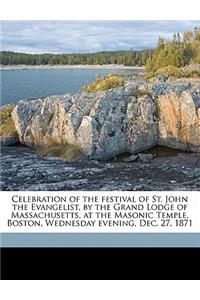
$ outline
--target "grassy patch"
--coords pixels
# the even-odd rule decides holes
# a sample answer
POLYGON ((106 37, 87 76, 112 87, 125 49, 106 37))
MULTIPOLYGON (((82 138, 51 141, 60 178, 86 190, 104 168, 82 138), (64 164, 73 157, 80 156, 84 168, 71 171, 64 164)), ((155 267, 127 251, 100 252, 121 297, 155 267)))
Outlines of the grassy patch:
POLYGON ((179 78, 183 77, 184 75, 182 68, 178 68, 173 66, 169 66, 165 67, 158 69, 155 73, 156 76, 164 74, 165 75, 174 77, 179 78))
POLYGON ((176 78, 176 79, 185 78, 200 78, 200 71, 196 69, 184 68, 180 68, 172 66, 166 66, 168 67, 161 68, 156 71, 152 72, 154 71, 147 72, 144 74, 144 78, 147 80, 159 75, 165 75, 176 78))
POLYGON ((36 149, 38 153, 44 156, 54 157, 58 157, 68 161, 81 160, 85 157, 84 156, 81 151, 77 146, 68 144, 61 144, 55 143, 51 142, 53 143, 47 145, 41 146, 36 149))
POLYGON ((96 80, 89 84, 85 86, 84 85, 83 91, 90 93, 95 93, 101 91, 109 90, 110 89, 124 86, 124 79, 123 75, 110 73, 106 77, 102 77, 98 74, 97 73, 96 80))
POLYGON ((180 78, 184 76, 184 72, 183 72, 182 68, 178 68, 173 66, 166 66, 168 67, 164 67, 157 70, 153 72, 154 71, 147 72, 144 74, 144 78, 147 79, 147 80, 152 78, 156 76, 163 75, 169 76, 171 77, 180 78))
POLYGON ((190 70, 184 70, 184 77, 187 78, 200 78, 200 71, 198 70, 192 69, 190 70))
POLYGON ((16 137, 17 135, 17 133, 14 124, 11 114, 13 110, 14 106, 15 105, 6 105, 4 109, 0 110, 0 137, 4 137, 2 138, 9 137, 16 137))
POLYGON ((145 72, 144 75, 144 79, 147 80, 152 78, 155 77, 155 72, 151 71, 147 72, 145 72))

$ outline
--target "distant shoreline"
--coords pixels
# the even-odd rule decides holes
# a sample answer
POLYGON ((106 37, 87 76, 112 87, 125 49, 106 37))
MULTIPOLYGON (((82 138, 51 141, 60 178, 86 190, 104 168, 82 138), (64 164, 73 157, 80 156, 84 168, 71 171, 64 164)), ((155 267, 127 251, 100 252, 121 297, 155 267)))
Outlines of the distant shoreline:
POLYGON ((128 69, 139 70, 143 71, 145 67, 131 66, 117 65, 113 65, 109 64, 111 65, 0 65, 0 70, 22 70, 41 69, 121 69, 125 70, 128 69))

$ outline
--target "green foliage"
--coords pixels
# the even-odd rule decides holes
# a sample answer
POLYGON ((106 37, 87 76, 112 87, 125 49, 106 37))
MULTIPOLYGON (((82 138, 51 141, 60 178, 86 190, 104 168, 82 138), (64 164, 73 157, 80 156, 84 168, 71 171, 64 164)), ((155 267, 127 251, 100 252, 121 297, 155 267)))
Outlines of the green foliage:
POLYGON ((85 86, 84 85, 83 91, 90 93, 95 93, 99 91, 109 90, 110 89, 120 87, 124 85, 124 79, 122 75, 118 74, 114 74, 110 73, 105 77, 101 77, 97 79, 91 83, 85 86))
POLYGON ((148 50, 136 51, 131 50, 129 51, 106 51, 94 53, 89 53, 81 54, 77 53, 69 54, 32 54, 18 53, 7 51, 0 51, 0 64, 5 65, 66 65, 92 65, 115 64, 129 66, 144 66, 148 58, 152 56, 153 50, 147 49, 148 50))
POLYGON ((97 72, 96 75, 96 80, 100 80, 101 78, 101 76, 99 72, 97 72))
POLYGON ((145 72, 144 75, 144 79, 147 80, 152 78, 155 77, 155 72, 151 71, 147 72, 145 72))
POLYGON ((50 144, 39 147, 36 149, 38 153, 44 156, 57 157, 61 158, 68 161, 81 160, 84 158, 84 157, 81 151, 77 146, 69 144, 61 144, 51 141, 51 143, 50 144))
POLYGON ((159 75, 163 74, 171 77, 180 78, 200 78, 200 70, 199 70, 195 68, 194 69, 192 68, 184 69, 186 68, 179 68, 172 66, 166 66, 168 67, 161 68, 154 72, 152 71, 144 73, 144 78, 147 80, 159 75))
POLYGON ((14 124, 11 114, 13 110, 14 106, 15 105, 7 105, 6 107, 1 110, 0 111, 0 137, 13 137, 17 136, 17 133, 14 124))
POLYGON ((170 70, 165 69, 168 73, 172 73, 174 75, 168 75, 177 77, 181 76, 181 70, 173 69, 171 67, 181 68, 189 64, 200 64, 200 28, 195 28, 194 32, 185 32, 182 37, 178 34, 174 34, 172 41, 166 42, 163 38, 159 37, 157 47, 152 56, 147 59, 146 68, 146 72, 153 72, 155 73, 159 70, 166 67, 170 67, 170 70))
POLYGON ((189 69, 187 70, 188 69, 184 70, 184 77, 189 78, 200 78, 200 70, 194 69, 189 69))
POLYGON ((179 68, 172 66, 168 66, 163 68, 158 69, 155 73, 156 77, 158 75, 164 74, 168 76, 177 77, 175 78, 180 78, 184 76, 184 74, 181 68, 179 68))

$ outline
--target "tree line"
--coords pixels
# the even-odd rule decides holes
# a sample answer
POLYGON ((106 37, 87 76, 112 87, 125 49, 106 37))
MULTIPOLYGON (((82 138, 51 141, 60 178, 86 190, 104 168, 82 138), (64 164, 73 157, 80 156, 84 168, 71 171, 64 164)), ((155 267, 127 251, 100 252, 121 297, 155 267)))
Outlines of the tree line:
POLYGON ((189 64, 200 64, 200 27, 196 27, 193 31, 186 31, 181 35, 176 32, 170 42, 159 36, 156 49, 147 49, 139 51, 130 50, 128 51, 105 51, 93 53, 52 54, 33 54, 17 53, 9 51, 0 51, 0 65, 19 65, 21 64, 28 65, 92 65, 115 64, 129 66, 142 66, 146 65, 147 71, 154 71, 167 66, 182 67, 189 64))
POLYGON ((200 27, 195 27, 194 31, 190 31, 184 32, 181 36, 179 33, 175 33, 171 41, 166 41, 163 37, 159 37, 158 41, 157 46, 152 56, 147 59, 146 67, 147 71, 152 71, 154 72, 159 69, 169 66, 180 68, 190 64, 200 64, 200 27))
POLYGON ((146 64, 148 57, 149 59, 154 51, 150 49, 146 49, 148 50, 136 51, 131 50, 127 51, 106 51, 95 53, 87 53, 81 54, 77 53, 67 54, 32 54, 18 53, 7 51, 0 51, 0 64, 5 65, 18 65, 22 64, 27 65, 77 65, 94 65, 115 64, 129 66, 142 66, 146 64))

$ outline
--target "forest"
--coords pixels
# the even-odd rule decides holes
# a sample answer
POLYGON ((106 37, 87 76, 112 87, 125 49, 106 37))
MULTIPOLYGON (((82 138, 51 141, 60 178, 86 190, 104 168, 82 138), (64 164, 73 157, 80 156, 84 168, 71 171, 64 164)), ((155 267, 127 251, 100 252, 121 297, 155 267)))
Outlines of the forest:
POLYGON ((81 54, 77 53, 67 54, 32 54, 18 53, 7 51, 0 51, 0 65, 21 65, 19 64, 27 65, 94 65, 115 64, 129 66, 142 66, 146 64, 147 59, 151 57, 153 50, 147 49, 148 50, 136 51, 131 50, 129 51, 106 51, 94 53, 87 53, 81 54))
POLYGON ((147 71, 152 71, 154 72, 159 69, 164 67, 171 66, 179 68, 192 64, 200 64, 200 27, 195 27, 194 31, 190 31, 184 32, 181 36, 179 33, 175 33, 171 41, 166 41, 163 37, 159 37, 156 48, 152 56, 147 59, 146 66, 147 71))

